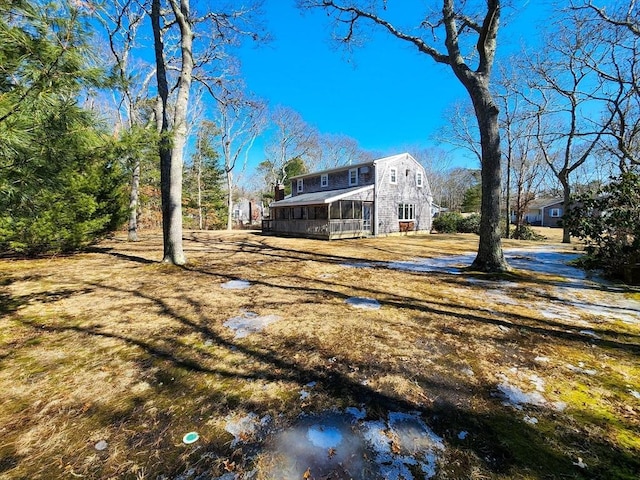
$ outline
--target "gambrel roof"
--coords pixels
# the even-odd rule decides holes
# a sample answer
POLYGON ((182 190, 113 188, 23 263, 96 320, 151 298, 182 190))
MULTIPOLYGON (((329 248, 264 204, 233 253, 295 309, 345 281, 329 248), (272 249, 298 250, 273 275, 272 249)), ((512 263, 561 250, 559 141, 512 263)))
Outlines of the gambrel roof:
POLYGON ((398 160, 404 157, 412 160, 421 167, 423 166, 408 153, 402 153, 369 161, 351 165, 346 165, 340 166, 330 169, 319 171, 315 171, 295 176, 290 178, 291 181, 302 178, 304 178, 326 174, 358 168, 371 166, 390 161, 398 160))

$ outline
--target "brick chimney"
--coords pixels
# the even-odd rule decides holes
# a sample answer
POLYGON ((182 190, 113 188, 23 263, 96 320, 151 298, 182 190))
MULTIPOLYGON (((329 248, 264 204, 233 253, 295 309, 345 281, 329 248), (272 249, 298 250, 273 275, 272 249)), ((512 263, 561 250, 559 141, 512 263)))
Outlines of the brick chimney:
POLYGON ((275 201, 283 200, 285 197, 285 188, 283 184, 278 182, 275 186, 275 198, 274 196, 275 201))

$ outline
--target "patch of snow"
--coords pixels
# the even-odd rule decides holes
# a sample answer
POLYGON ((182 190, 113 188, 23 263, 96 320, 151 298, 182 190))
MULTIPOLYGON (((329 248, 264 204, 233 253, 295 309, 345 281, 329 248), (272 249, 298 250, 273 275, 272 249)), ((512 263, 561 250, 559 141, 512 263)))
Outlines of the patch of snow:
POLYGON ((435 475, 438 458, 444 448, 443 440, 432 432, 417 413, 390 412, 386 419, 364 421, 366 410, 353 407, 346 409, 344 414, 330 412, 320 415, 302 417, 297 425, 275 435, 271 443, 272 449, 266 453, 274 462, 267 473, 270 478, 301 478, 308 468, 314 478, 333 478, 340 473, 368 471, 378 471, 374 478, 414 480, 412 469, 422 471, 418 478, 430 478, 435 475))
POLYGON ((547 402, 543 395, 537 391, 527 393, 515 386, 505 382, 504 382, 497 386, 498 388, 506 400, 505 404, 513 406, 518 409, 522 409, 522 406, 526 404, 541 406, 545 405, 547 402))
POLYGON ((601 339, 601 337, 591 330, 581 330, 579 333, 583 335, 589 336, 596 339, 601 339))
POLYGON ((228 472, 217 478, 214 480, 236 480, 236 474, 232 472, 228 472))
POLYGON ((552 402, 551 405, 554 410, 559 412, 563 412, 566 409, 567 405, 565 402, 559 401, 555 401, 557 402, 552 402))
POLYGON ((457 437, 460 440, 465 440, 467 438, 468 434, 468 432, 464 431, 460 431, 457 437))
POLYGON ((235 437, 230 446, 234 447, 241 442, 245 442, 253 437, 264 427, 271 421, 271 417, 268 415, 260 419, 256 413, 250 413, 244 416, 234 416, 230 415, 225 418, 225 431, 226 431, 235 437))
POLYGON ((462 273, 462 269, 471 265, 476 255, 474 252, 465 254, 441 257, 426 258, 416 259, 408 261, 402 261, 390 262, 386 264, 386 268, 397 270, 415 272, 436 272, 452 274, 458 274, 462 273))
POLYGON ((567 368, 571 371, 577 373, 582 373, 588 375, 593 376, 597 374, 597 370, 593 369, 587 369, 583 368, 583 364, 577 367, 573 365, 569 364, 567 364, 567 368))
POLYGON ((585 279, 586 275, 584 271, 575 267, 566 264, 575 259, 580 254, 574 253, 563 253, 555 251, 553 247, 540 247, 542 248, 524 249, 505 249, 505 257, 508 263, 514 268, 563 277, 570 279, 585 279))
POLYGON ((251 334, 264 330, 269 325, 282 319, 277 315, 272 315, 260 316, 253 312, 244 312, 242 315, 228 319, 223 325, 235 331, 235 338, 243 338, 251 334))
POLYGON ((426 478, 431 478, 436 474, 437 451, 445 449, 442 439, 430 430, 417 414, 409 414, 397 412, 390 412, 388 422, 380 421, 364 422, 364 437, 374 452, 376 461, 380 468, 381 478, 403 478, 409 480, 414 478, 408 466, 419 466, 426 478))
POLYGON ((336 449, 341 443, 343 437, 341 431, 334 427, 327 427, 320 425, 313 425, 307 429, 307 438, 312 445, 327 450, 331 448, 336 449))
POLYGON ((377 300, 365 297, 352 297, 345 300, 345 302, 355 308, 375 310, 382 308, 380 304, 377 300))
POLYGON ((577 466, 583 469, 584 469, 588 466, 583 462, 582 458, 578 457, 578 462, 573 462, 573 465, 577 466))
POLYGON ((245 280, 232 280, 219 285, 224 289, 246 289, 250 287, 251 286, 250 282, 249 282, 245 280))
POLYGON ((340 266, 347 268, 372 268, 376 267, 376 264, 372 262, 345 262, 340 264, 340 266))
POLYGON ((501 290, 485 290, 483 297, 489 300, 496 304, 503 305, 519 305, 520 303, 517 299, 512 297, 508 292, 501 290))
POLYGON ((365 471, 365 465, 368 461, 364 441, 350 415, 328 412, 324 414, 301 417, 298 422, 285 430, 275 433, 264 454, 271 461, 266 468, 265 478, 301 479, 308 468, 313 478, 335 478, 336 472, 365 471))
POLYGON ((345 412, 350 415, 356 420, 362 420, 366 417, 367 413, 365 408, 359 409, 355 407, 349 407, 345 409, 345 412))
POLYGON ((308 391, 302 390, 300 392, 300 400, 303 401, 308 399, 310 395, 310 394, 308 391))
POLYGON ((107 449, 108 447, 108 442, 104 440, 99 440, 94 446, 94 448, 98 451, 102 451, 107 449))
POLYGON ((538 363, 542 363, 545 364, 549 362, 551 360, 547 357, 543 356, 538 356, 534 358, 534 361, 538 363))
POLYGON ((472 377, 476 375, 475 374, 471 368, 466 368, 462 370, 462 374, 463 373, 468 376, 472 377))
POLYGON ((637 399, 640 399, 640 392, 633 390, 630 389, 629 391, 632 396, 637 399))
POLYGON ((535 417, 531 417, 527 415, 527 416, 524 417, 524 421, 529 424, 534 425, 535 425, 538 423, 538 419, 535 417))
POLYGON ((542 392, 544 392, 544 380, 536 375, 534 374, 530 376, 531 383, 532 382, 533 383, 537 391, 542 392))

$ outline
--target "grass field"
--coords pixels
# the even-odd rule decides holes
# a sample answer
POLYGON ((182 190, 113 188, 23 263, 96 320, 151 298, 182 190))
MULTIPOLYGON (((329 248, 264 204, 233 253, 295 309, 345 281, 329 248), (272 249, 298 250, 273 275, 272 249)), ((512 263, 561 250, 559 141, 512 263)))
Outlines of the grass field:
MULTIPOLYGON (((340 439, 318 454, 318 466, 298 464, 288 478, 571 479, 638 479, 640 471, 640 294, 622 287, 545 270, 517 269, 498 277, 440 268, 418 269, 421 260, 473 253, 478 243, 475 235, 410 236, 328 242, 263 236, 253 232, 185 232, 186 268, 161 264, 161 235, 143 233, 141 242, 129 243, 119 235, 82 254, 30 260, 0 259, 0 479, 101 478, 163 479, 254 479, 283 478, 275 466, 291 453, 278 435, 309 419, 336 415, 328 424, 338 424, 347 411, 359 411, 347 428, 365 432, 367 440, 356 448, 363 458, 340 460, 340 439), (410 460, 423 455, 393 428, 393 420, 410 417, 437 442, 432 472, 410 460), (385 435, 376 450, 371 443, 376 427, 385 435), (195 430, 199 440, 187 445, 182 437, 195 430), (250 325, 257 331, 234 329, 228 325, 250 325), (382 473, 397 464, 402 474, 382 473), (353 298, 372 302, 364 305, 349 303, 353 298)), ((528 251, 572 253, 575 247, 559 244, 559 230, 547 230, 548 242, 504 242, 505 248, 518 248, 513 261, 533 261, 528 251)), ((317 431, 305 423, 307 439, 317 431)), ((335 430, 319 426, 319 434, 335 430)))

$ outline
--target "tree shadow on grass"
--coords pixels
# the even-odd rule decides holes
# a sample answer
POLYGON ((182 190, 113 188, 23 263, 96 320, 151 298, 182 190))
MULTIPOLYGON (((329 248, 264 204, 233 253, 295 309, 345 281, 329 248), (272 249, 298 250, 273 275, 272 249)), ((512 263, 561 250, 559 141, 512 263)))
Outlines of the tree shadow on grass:
MULTIPOLYGON (((185 295, 184 302, 197 313, 189 316, 164 300, 137 290, 117 287, 97 282, 87 282, 85 288, 66 291, 65 297, 103 290, 116 292, 141 299, 156 307, 164 317, 177 323, 183 336, 195 333, 219 348, 242 355, 248 363, 258 365, 252 372, 244 373, 216 364, 217 359, 206 351, 185 344, 172 332, 167 332, 168 338, 147 338, 108 330, 96 322, 91 325, 68 324, 64 321, 41 323, 27 319, 19 320, 25 325, 41 331, 60 332, 71 331, 84 336, 109 338, 133 347, 145 355, 138 360, 141 368, 149 370, 176 396, 193 390, 191 375, 238 380, 288 381, 302 386, 316 381, 318 391, 344 405, 365 406, 370 415, 382 415, 388 411, 418 412, 452 447, 442 468, 447 469, 457 461, 462 465, 470 461, 482 464, 487 471, 500 475, 524 471, 536 478, 608 478, 605 471, 591 470, 585 473, 571 464, 565 452, 585 450, 600 452, 612 464, 619 464, 631 472, 638 464, 629 454, 603 441, 586 438, 578 432, 566 431, 552 441, 541 431, 518 418, 491 398, 496 385, 484 385, 479 393, 474 385, 464 385, 494 406, 488 411, 478 411, 447 402, 425 405, 410 401, 404 396, 374 389, 352 378, 342 364, 330 369, 296 360, 293 353, 249 341, 232 340, 211 325, 217 325, 216 319, 206 317, 206 304, 185 295), (457 440, 457 432, 464 429, 473 433, 468 442, 457 440), (178 380, 170 384, 170 377, 178 380)), ((415 298, 409 295, 393 295, 376 288, 357 286, 357 292, 379 298, 383 307, 413 310, 420 315, 445 316, 476 324, 516 327, 545 341, 551 337, 578 344, 594 341, 566 331, 567 325, 561 322, 537 319, 530 316, 509 314, 509 321, 443 300, 415 298)), ((347 300, 350 285, 335 280, 309 285, 309 278, 292 276, 290 285, 279 285, 277 280, 250 279, 253 284, 270 289, 282 289, 297 298, 304 298, 311 303, 332 299, 347 300)), ((287 249, 279 249, 275 254, 270 246, 268 255, 292 260, 301 258, 334 264, 361 259, 296 251, 287 254, 287 249)), ((239 277, 207 269, 206 267, 188 267, 174 271, 181 274, 231 280, 239 277)), ((55 293, 30 298, 5 298, 8 312, 15 312, 17 306, 33 300, 43 303, 61 300, 55 293)), ((639 355, 638 344, 607 340, 596 341, 600 346, 639 355)), ((450 390, 457 387, 424 375, 418 381, 425 391, 450 390)), ((224 410, 214 410, 221 399, 217 391, 199 400, 200 406, 224 414, 224 410)), ((244 407, 266 414, 261 403, 238 399, 226 408, 244 407)), ((334 356, 332 352, 309 343, 304 347, 327 361, 334 356)), ((213 452, 224 455, 219 441, 209 440, 200 453, 213 452)), ((124 411, 111 415, 105 412, 105 422, 126 421, 130 412, 124 411)), ((141 257, 117 253, 119 259, 144 264, 155 263, 141 257)), ((432 275, 440 281, 455 281, 449 274, 432 275)), ((409 281, 424 281, 426 276, 412 273, 409 281)), ((184 467, 175 464, 173 474, 181 473, 184 467)), ((469 470, 460 470, 458 478, 469 475, 469 470)), ((362 363, 355 366, 363 369, 371 366, 362 363)), ((203 469, 212 467, 205 463, 198 463, 203 469)), ((131 411, 140 406, 132 402, 131 411)), ((254 252, 254 247, 239 246, 254 252)), ((189 462, 204 462, 190 457, 189 462)), ((162 446, 171 447, 166 441, 162 446)), ((598 332, 609 335, 613 332, 598 332)))

